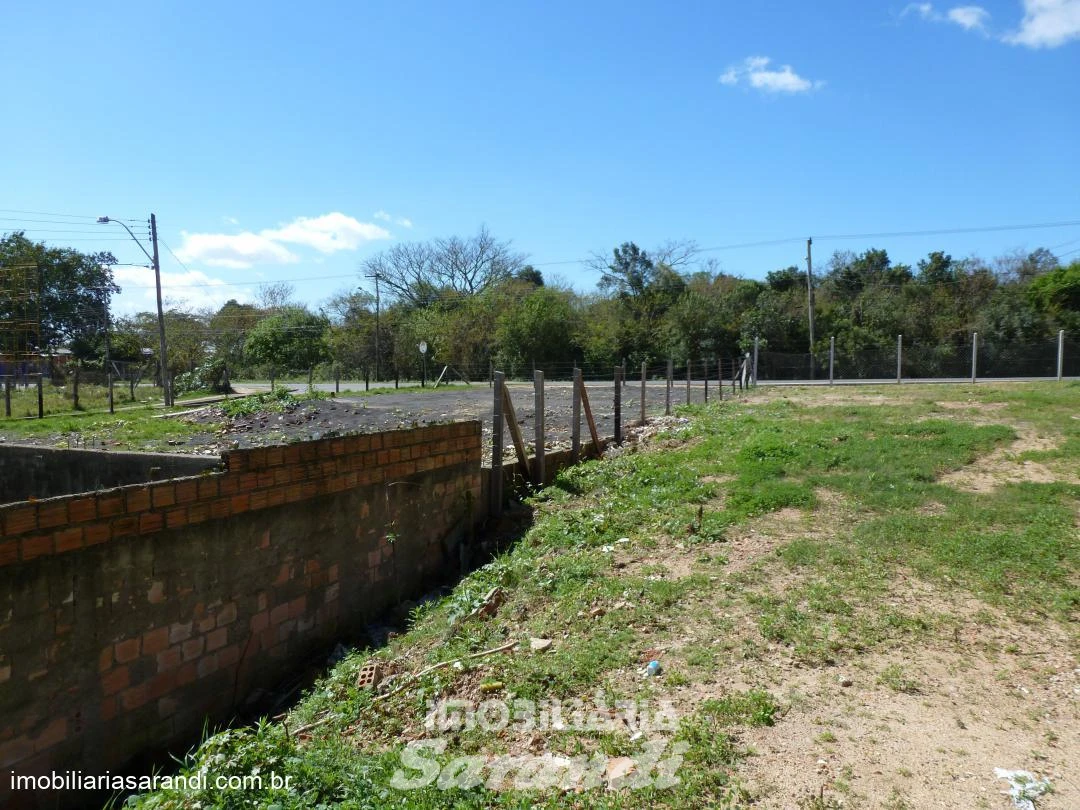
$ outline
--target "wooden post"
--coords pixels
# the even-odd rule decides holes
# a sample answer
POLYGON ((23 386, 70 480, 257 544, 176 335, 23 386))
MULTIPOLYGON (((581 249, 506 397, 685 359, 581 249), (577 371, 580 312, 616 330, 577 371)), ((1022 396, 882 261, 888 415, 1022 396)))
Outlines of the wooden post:
POLYGON ((1060 381, 1063 379, 1064 362, 1064 340, 1065 334, 1064 330, 1059 330, 1058 337, 1057 368, 1057 380, 1060 381))
POLYGON ((583 380, 580 376, 579 371, 580 391, 580 397, 582 406, 586 419, 595 454, 599 457, 601 453, 601 444, 598 431, 592 411, 586 387, 583 380))
POLYGON ((692 368, 692 360, 688 358, 687 361, 686 390, 686 404, 689 405, 691 401, 691 390, 692 368))
POLYGON ((572 429, 571 464, 577 464, 580 455, 581 399, 580 388, 582 384, 581 370, 575 367, 573 371, 572 396, 572 429))
POLYGON ((528 457, 519 424, 509 391, 504 381, 502 391, 504 416, 509 429, 519 463, 527 476, 529 473, 528 457))
POLYGON ((395 365, 394 376, 395 374, 394 381, 395 389, 399 389, 399 370, 395 365))
POLYGON ((490 508, 492 516, 499 517, 502 513, 503 498, 502 494, 503 472, 503 428, 504 424, 503 403, 503 394, 504 376, 503 372, 495 372, 493 376, 493 384, 494 392, 492 426, 492 454, 490 488, 490 508))
POLYGON ((43 397, 43 376, 40 372, 37 376, 37 392, 38 418, 40 419, 44 417, 43 397))
POLYGON ((641 367, 641 390, 640 413, 640 422, 643 427, 646 422, 646 407, 647 385, 647 366, 646 362, 642 362, 641 367))
POLYGON ((370 391, 370 381, 369 368, 365 365, 364 371, 364 375, 365 391, 370 391))
POLYGON ((834 380, 835 345, 835 336, 830 336, 830 343, 829 366, 829 384, 833 386, 834 380))
POLYGON ((703 364, 704 396, 704 403, 708 404, 709 388, 709 376, 708 363, 707 359, 703 359, 703 364))
POLYGON ((622 440, 621 409, 622 366, 616 366, 614 373, 614 439, 616 444, 621 444, 622 440))
POLYGON ((897 335, 896 362, 896 380, 897 384, 901 384, 902 374, 902 335, 897 335))
POLYGON ((535 486, 539 488, 545 484, 545 451, 544 374, 543 370, 536 370, 534 374, 534 460, 533 478, 535 486))
POLYGON ((665 399, 665 415, 671 415, 671 399, 673 383, 673 359, 669 358, 667 362, 666 388, 665 399))

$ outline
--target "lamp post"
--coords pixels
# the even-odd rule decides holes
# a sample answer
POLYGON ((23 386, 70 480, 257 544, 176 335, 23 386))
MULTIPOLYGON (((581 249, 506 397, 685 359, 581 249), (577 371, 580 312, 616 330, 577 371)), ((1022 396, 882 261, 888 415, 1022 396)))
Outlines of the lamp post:
POLYGON ((157 239, 156 216, 151 212, 150 217, 151 239, 153 253, 148 252, 141 242, 124 222, 103 215, 96 220, 100 224, 118 224, 123 227, 152 263, 155 276, 159 336, 160 364, 162 385, 165 405, 169 406, 173 405, 171 383, 168 377, 166 334, 162 303, 159 257, 157 239))
POLYGON ((428 348, 428 345, 426 341, 422 341, 418 344, 418 348, 422 356, 422 379, 421 386, 426 388, 426 356, 428 348))

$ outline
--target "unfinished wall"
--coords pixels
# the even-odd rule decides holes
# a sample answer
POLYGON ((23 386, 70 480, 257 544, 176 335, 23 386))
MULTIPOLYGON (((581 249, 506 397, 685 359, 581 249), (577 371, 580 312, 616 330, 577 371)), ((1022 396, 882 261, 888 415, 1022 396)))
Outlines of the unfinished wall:
MULTIPOLYGON (((98 774, 170 742, 186 744, 199 736, 205 717, 225 721, 253 690, 269 687, 309 655, 358 630, 364 622, 401 599, 419 593, 457 563, 453 535, 479 518, 481 434, 479 421, 227 453, 224 472, 0 508, 0 770, 27 774, 74 768, 98 774)), ((8 778, 0 781, 0 804, 27 798, 5 795, 8 778)))
POLYGON ((196 474, 219 465, 219 457, 171 454, 57 449, 0 444, 0 504, 35 498, 40 499, 196 474))

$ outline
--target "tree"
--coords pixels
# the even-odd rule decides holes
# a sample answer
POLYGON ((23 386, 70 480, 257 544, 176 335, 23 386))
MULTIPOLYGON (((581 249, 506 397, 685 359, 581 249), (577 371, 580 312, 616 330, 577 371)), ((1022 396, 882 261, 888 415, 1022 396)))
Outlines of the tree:
POLYGON ((74 344, 79 357, 96 356, 102 341, 111 296, 120 290, 113 281, 111 267, 117 261, 110 252, 85 253, 69 248, 48 247, 45 243, 30 241, 21 231, 0 238, 0 320, 25 323, 33 326, 27 333, 32 343, 21 350, 39 354, 51 354, 62 346, 74 344))
POLYGON ((277 372, 307 371, 309 386, 312 381, 315 365, 329 358, 329 350, 326 340, 326 333, 329 323, 325 316, 314 314, 300 307, 288 307, 262 320, 250 333, 245 343, 245 353, 253 361, 270 367, 272 379, 277 372))
POLYGON ((1080 262, 1074 262, 1066 267, 1060 267, 1035 279, 1029 287, 1029 294, 1034 302, 1040 307, 1064 329, 1074 334, 1080 335, 1080 262))
POLYGON ((511 243, 498 241, 482 226, 475 236, 463 238, 457 236, 420 243, 399 243, 365 261, 361 267, 365 275, 377 275, 379 280, 391 293, 417 307, 429 306, 439 300, 472 296, 511 277, 524 268, 524 255, 511 251, 511 243))
POLYGON ((209 332, 215 357, 223 361, 234 374, 242 366, 244 344, 248 334, 255 326, 262 316, 259 310, 252 304, 242 304, 231 298, 209 319, 209 332))
POLYGON ((568 292, 550 288, 537 288, 529 295, 514 302, 499 315, 496 336, 500 361, 522 368, 533 361, 539 366, 568 362, 577 355, 578 348, 577 337, 579 317, 572 304, 571 296, 568 292))

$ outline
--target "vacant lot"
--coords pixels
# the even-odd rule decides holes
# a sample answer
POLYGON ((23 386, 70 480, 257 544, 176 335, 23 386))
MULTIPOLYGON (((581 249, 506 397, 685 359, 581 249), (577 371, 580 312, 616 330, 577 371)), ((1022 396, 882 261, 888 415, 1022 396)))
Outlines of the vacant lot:
MULTIPOLYGON (((414 609, 411 629, 381 649, 350 654, 282 721, 224 733, 208 740, 184 767, 222 774, 288 774, 294 790, 265 789, 253 799, 261 806, 298 807, 655 807, 735 806, 817 808, 1011 807, 995 768, 1026 770, 1045 782, 1028 787, 1040 809, 1080 807, 1080 631, 1080 384, 995 386, 913 386, 849 389, 771 389, 734 401, 690 409, 691 423, 616 458, 580 465, 527 505, 533 513, 518 542, 443 598, 414 609), (676 720, 661 730, 617 722, 590 727, 578 722, 489 723, 441 731, 424 722, 439 699, 583 701, 587 707, 636 700, 644 710, 670 700, 676 720), (565 769, 575 756, 599 764, 594 787, 517 791, 522 767, 565 769), (425 775, 402 765, 403 747, 427 740, 443 744, 429 785, 402 792, 390 786, 391 774, 425 775), (683 758, 666 761, 678 784, 640 787, 633 780, 651 769, 641 752, 656 741, 683 758), (357 683, 376 661, 388 678, 373 692, 357 683), (498 755, 519 757, 509 775, 493 770, 498 755), (660 674, 644 678, 639 669, 658 660, 660 674), (461 756, 451 773, 438 768, 461 756)), ((236 806, 253 795, 212 790, 144 796, 141 807, 236 806)))

